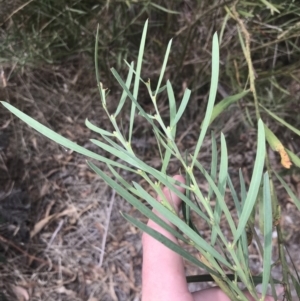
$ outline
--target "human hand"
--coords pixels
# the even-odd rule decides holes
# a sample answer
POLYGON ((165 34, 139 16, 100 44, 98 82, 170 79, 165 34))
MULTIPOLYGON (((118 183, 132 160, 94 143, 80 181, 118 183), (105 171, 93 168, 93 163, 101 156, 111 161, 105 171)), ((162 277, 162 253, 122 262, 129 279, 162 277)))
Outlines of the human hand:
MULTIPOLYGON (((171 250, 149 235, 144 233, 142 238, 143 250, 142 285, 142 301, 198 301, 203 300, 226 301, 230 301, 226 294, 218 287, 211 288, 192 293, 189 292, 185 276, 183 261, 181 256, 171 250)), ((167 199, 174 208, 176 212, 179 212, 181 201, 176 195, 165 187, 163 192, 167 199)), ((158 225, 154 221, 150 220, 148 222, 148 226, 162 234, 178 245, 177 239, 167 231, 158 225)), ((185 182, 184 177, 177 175, 172 178, 182 183, 185 182)), ((244 292, 249 301, 255 301, 248 292, 244 292)), ((155 210, 152 211, 159 216, 175 228, 171 223, 170 223, 155 210)), ((274 298, 267 296, 264 301, 274 301, 274 298)), ((180 187, 175 187, 178 189, 184 194, 184 189, 180 187)))

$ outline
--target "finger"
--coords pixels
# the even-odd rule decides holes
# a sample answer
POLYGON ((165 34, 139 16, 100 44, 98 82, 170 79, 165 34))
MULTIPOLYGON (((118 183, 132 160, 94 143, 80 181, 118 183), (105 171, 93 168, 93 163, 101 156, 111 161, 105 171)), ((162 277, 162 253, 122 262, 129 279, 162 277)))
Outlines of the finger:
MULTIPOLYGON (((142 295, 142 301, 167 300, 192 300, 192 296, 188 291, 185 275, 184 267, 182 258, 177 254, 144 232, 142 240, 143 244, 143 267, 142 276, 143 280, 142 295)), ((163 192, 166 198, 178 213, 180 207, 181 201, 174 193, 165 188, 164 187, 163 192)), ((171 240, 175 243, 178 243, 174 236, 151 220, 148 221, 148 226, 159 232, 171 240)), ((184 178, 181 176, 175 176, 174 179, 184 184, 184 178)), ((184 189, 180 187, 176 187, 179 191, 184 192, 184 189)), ((159 215, 155 210, 154 212, 159 215)))
MULTIPOLYGON (((222 301, 230 301, 230 298, 218 287, 214 287, 212 288, 206 289, 193 293, 194 301, 201 301, 209 299, 213 300, 222 301)), ((245 295, 249 301, 255 301, 255 300, 247 290, 245 293, 245 295)), ((274 301, 274 298, 271 296, 265 296, 265 297, 264 301, 274 301)), ((259 297, 262 297, 260 296, 262 295, 258 294, 259 297)))
MULTIPOLYGON (((164 187, 162 191, 168 202, 170 203, 177 213, 179 212, 181 205, 182 201, 174 192, 170 190, 166 187, 164 187)), ((175 180, 182 183, 185 183, 185 181, 183 177, 179 175, 177 175, 172 178, 175 180)), ((153 212, 154 212, 167 222, 170 224, 162 215, 154 209, 153 212)), ((179 191, 183 193, 184 192, 184 188, 177 186, 175 186, 179 191)), ((159 196, 158 195, 157 199, 160 203, 161 200, 161 197, 159 196)))
POLYGON ((213 288, 204 289, 200 291, 194 292, 193 295, 194 301, 212 300, 221 301, 230 301, 229 297, 218 287, 211 287, 213 288))

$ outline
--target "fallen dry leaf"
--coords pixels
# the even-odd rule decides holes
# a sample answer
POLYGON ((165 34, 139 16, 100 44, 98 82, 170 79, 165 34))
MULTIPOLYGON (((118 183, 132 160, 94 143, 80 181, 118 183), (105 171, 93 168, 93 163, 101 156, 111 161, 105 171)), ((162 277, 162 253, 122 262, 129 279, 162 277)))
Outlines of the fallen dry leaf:
POLYGON ((29 300, 29 295, 27 291, 23 287, 19 286, 11 285, 11 287, 18 301, 25 301, 29 300))
POLYGON ((53 214, 53 215, 48 216, 44 218, 35 224, 33 229, 30 233, 30 238, 32 238, 42 230, 56 215, 57 217, 57 214, 53 214))
POLYGON ((34 228, 33 229, 30 233, 30 237, 32 238, 37 234, 51 221, 56 218, 59 218, 68 215, 72 214, 77 211, 75 207, 72 207, 67 209, 62 212, 47 216, 35 224, 34 228))
POLYGON ((56 290, 57 293, 61 294, 65 294, 69 296, 76 296, 76 293, 73 291, 68 289, 67 290, 65 286, 60 286, 62 287, 58 287, 56 290))

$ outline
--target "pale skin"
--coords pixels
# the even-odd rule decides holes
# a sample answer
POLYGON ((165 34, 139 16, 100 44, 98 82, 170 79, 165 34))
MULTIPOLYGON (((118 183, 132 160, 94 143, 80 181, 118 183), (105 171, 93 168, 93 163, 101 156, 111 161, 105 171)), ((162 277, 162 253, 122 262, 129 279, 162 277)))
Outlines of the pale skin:
MULTIPOLYGON (((176 253, 169 249, 146 233, 144 233, 142 239, 143 249, 142 286, 142 301, 198 301, 202 300, 225 301, 231 301, 218 287, 207 289, 192 293, 189 292, 185 276, 184 266, 182 258, 176 253)), ((163 192, 167 199, 172 205, 178 213, 182 202, 173 192, 170 192, 167 188, 163 188, 163 192)), ((174 242, 178 243, 175 237, 151 220, 148 221, 148 226, 159 232, 174 242)), ((177 175, 173 177, 174 179, 184 184, 184 177, 177 175)), ((273 297, 267 296, 264 301, 274 301, 273 297)), ((245 294, 250 301, 254 300, 247 291, 245 294)), ((184 193, 184 189, 180 187, 177 187, 180 191, 184 193)), ((164 218, 154 210, 152 211, 162 218, 164 218)))

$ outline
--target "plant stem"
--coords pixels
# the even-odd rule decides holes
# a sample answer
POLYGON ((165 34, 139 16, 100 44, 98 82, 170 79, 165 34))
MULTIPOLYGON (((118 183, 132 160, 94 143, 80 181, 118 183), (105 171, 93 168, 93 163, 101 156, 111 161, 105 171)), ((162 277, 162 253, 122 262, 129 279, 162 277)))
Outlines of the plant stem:
MULTIPOLYGON (((238 297, 233 293, 226 282, 220 278, 215 276, 216 275, 211 274, 211 276, 214 280, 216 283, 221 289, 230 299, 230 300, 235 301, 239 301, 238 297)), ((214 269, 213 268, 208 260, 201 254, 199 256, 201 262, 203 263, 212 269, 214 269)))
POLYGON ((279 223, 276 227, 278 235, 278 241, 279 255, 279 259, 281 263, 282 266, 283 280, 284 287, 285 293, 287 300, 292 300, 291 291, 288 273, 289 275, 289 269, 286 260, 284 250, 283 239, 281 229, 279 223))
POLYGON ((256 115, 257 120, 260 119, 259 105, 257 95, 255 84, 255 72, 251 58, 250 43, 251 37, 250 39, 250 34, 246 28, 245 24, 244 24, 243 20, 241 20, 238 13, 236 9, 236 5, 238 1, 236 1, 236 2, 232 7, 232 16, 236 21, 238 24, 240 29, 244 36, 245 42, 245 47, 244 52, 245 58, 247 62, 249 73, 250 89, 253 95, 254 102, 256 115))

